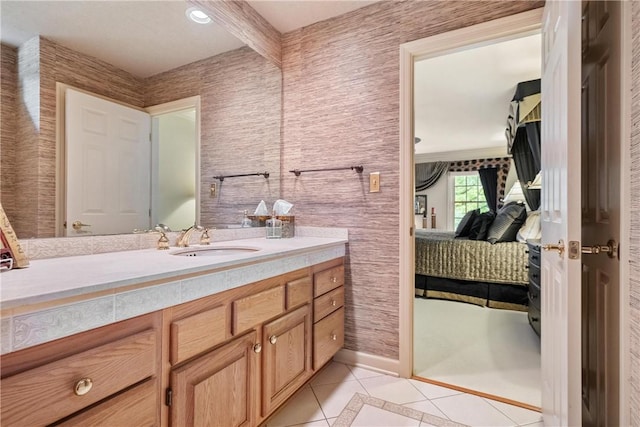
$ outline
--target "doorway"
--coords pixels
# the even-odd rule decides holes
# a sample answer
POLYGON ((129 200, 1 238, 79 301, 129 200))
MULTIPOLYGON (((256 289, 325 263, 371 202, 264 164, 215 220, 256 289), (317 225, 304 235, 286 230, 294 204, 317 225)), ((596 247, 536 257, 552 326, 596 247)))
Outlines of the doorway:
MULTIPOLYGON (((459 30, 408 43, 401 47, 401 136, 400 141, 412 141, 421 135, 414 135, 412 119, 414 112, 410 106, 414 105, 413 98, 414 64, 416 60, 437 57, 447 53, 458 52, 474 47, 479 47, 540 33, 541 10, 534 10, 521 14, 478 25, 474 31, 459 30)), ((414 269, 415 255, 414 234, 415 218, 412 210, 407 209, 413 206, 414 182, 413 173, 401 173, 401 188, 400 199, 401 209, 400 232, 401 238, 400 259, 407 260, 400 267, 401 298, 400 341, 400 375, 409 377, 413 375, 414 359, 413 339, 415 332, 413 299, 415 286, 414 269)), ((414 172, 414 147, 407 144, 400 144, 401 170, 414 172)))

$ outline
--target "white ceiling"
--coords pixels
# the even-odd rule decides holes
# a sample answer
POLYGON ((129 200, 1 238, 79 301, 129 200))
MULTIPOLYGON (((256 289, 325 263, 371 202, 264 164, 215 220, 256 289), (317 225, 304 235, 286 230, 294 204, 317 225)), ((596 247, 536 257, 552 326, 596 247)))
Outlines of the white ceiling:
POLYGON ((505 131, 509 105, 518 82, 541 78, 541 35, 535 35, 427 59, 416 63, 414 76, 415 134, 422 141, 415 145, 416 155, 426 153, 439 153, 464 150, 474 150, 491 147, 506 147, 505 131))
MULTIPOLYGON (((243 46, 242 42, 214 23, 204 25, 193 23, 186 18, 185 11, 190 5, 182 0, 157 1, 153 0, 137 1, 71 1, 67 0, 39 1, 14 1, 0 0, 0 41, 15 47, 37 35, 41 35, 72 49, 98 58, 140 77, 146 77, 243 46)), ((290 31, 373 3, 373 1, 264 1, 257 0, 249 3, 281 32, 290 31)))

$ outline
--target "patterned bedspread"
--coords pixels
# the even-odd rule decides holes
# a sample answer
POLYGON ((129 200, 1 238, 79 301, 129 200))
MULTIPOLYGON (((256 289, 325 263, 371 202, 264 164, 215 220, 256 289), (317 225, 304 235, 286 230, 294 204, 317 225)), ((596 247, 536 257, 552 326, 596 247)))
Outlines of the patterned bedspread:
POLYGON ((519 242, 508 242, 493 244, 487 242, 464 239, 454 239, 454 232, 436 232, 418 229, 416 233, 416 261, 415 272, 422 275, 472 281, 499 283, 528 284, 528 273, 525 267, 528 261, 526 251, 527 245, 519 242))

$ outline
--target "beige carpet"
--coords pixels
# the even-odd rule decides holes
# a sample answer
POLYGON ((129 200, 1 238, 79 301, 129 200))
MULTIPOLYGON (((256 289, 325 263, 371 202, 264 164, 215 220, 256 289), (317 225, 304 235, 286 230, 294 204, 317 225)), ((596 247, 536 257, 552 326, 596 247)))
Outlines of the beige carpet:
MULTIPOLYGON (((356 393, 332 425, 334 427, 347 427, 360 425, 373 426, 390 426, 383 417, 378 417, 379 424, 375 424, 370 421, 365 421, 365 424, 358 420, 363 411, 374 409, 379 415, 379 411, 383 411, 404 418, 408 421, 413 420, 419 424, 422 422, 432 426, 465 427, 465 425, 399 405, 377 398, 358 393, 356 393)), ((411 425, 409 422, 396 425, 411 425)))

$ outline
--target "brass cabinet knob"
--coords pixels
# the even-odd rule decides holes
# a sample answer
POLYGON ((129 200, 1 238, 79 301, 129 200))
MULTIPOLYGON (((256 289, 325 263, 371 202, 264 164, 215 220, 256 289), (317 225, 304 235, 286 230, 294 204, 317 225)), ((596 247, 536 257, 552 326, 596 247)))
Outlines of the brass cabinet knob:
POLYGON ((91 379, 89 378, 83 378, 76 383, 74 388, 74 392, 77 396, 81 396, 86 394, 91 390, 93 383, 91 379))
POLYGON ((331 277, 331 281, 332 283, 336 283, 337 282, 337 278, 335 277, 331 277))
POLYGON ((337 339, 337 334, 333 333, 332 332, 331 336, 330 336, 333 341, 336 341, 337 339))
POLYGON ((336 302, 335 300, 331 300, 331 304, 334 308, 335 307, 337 303, 336 302))
POLYGON ((256 353, 260 353, 262 349, 262 345, 260 343, 256 343, 253 348, 254 352, 256 353))
POLYGON ((275 335, 273 335, 269 337, 269 342, 272 344, 276 344, 277 340, 277 336, 275 335))

